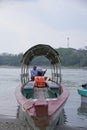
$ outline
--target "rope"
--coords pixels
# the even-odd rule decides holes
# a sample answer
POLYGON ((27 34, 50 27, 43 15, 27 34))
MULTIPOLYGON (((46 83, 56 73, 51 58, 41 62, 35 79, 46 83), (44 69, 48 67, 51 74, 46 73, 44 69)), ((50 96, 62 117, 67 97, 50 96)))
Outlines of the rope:
POLYGON ((26 110, 24 107, 25 104, 31 100, 29 99, 22 104, 22 109, 25 113, 28 109, 29 110, 34 107, 34 103, 31 107, 30 105, 26 110))

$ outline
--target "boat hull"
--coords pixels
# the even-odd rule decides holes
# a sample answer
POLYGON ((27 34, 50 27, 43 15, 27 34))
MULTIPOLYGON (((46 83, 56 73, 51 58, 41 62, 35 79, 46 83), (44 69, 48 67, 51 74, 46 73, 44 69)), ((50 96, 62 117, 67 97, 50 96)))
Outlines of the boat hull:
POLYGON ((21 108, 24 113, 27 120, 30 128, 32 129, 30 130, 53 130, 55 127, 58 121, 59 121, 60 115, 63 109, 67 99, 69 95, 69 93, 67 89, 68 88, 63 87, 62 90, 62 94, 55 99, 56 98, 52 99, 27 99, 23 96, 22 91, 22 87, 17 87, 16 92, 16 96, 17 100, 20 105, 21 108))
POLYGON ((83 89, 78 89, 78 92, 81 97, 81 102, 87 104, 87 89, 81 88, 83 89))
POLYGON ((41 118, 33 117, 29 117, 31 116, 26 113, 26 115, 25 116, 29 126, 30 129, 31 127, 31 130, 53 130, 56 126, 60 120, 61 117, 59 116, 62 114, 63 106, 59 109, 60 110, 56 112, 53 116, 54 117, 47 117, 41 118))

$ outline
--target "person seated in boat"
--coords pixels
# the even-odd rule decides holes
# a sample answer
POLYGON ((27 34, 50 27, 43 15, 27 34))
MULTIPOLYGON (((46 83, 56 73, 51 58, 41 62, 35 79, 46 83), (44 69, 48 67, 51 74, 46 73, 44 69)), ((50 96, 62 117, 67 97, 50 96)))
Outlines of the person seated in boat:
POLYGON ((83 84, 82 83, 82 87, 86 89, 87 89, 87 83, 83 84))
POLYGON ((43 71, 42 68, 38 68, 37 70, 38 72, 38 76, 44 76, 44 74, 45 74, 47 70, 43 71))
POLYGON ((32 70, 31 71, 31 79, 34 80, 35 76, 44 76, 44 74, 45 74, 47 70, 43 71, 42 68, 38 67, 38 69, 36 65, 34 65, 32 70))
POLYGON ((37 76, 38 76, 38 72, 37 67, 38 66, 34 65, 32 70, 31 71, 31 79, 34 80, 34 77, 37 76))

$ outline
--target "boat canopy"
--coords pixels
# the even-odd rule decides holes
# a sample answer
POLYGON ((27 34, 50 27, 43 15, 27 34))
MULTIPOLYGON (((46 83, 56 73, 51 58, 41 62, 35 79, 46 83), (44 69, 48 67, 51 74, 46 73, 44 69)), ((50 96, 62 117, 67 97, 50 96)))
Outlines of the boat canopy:
POLYGON ((39 44, 37 45, 36 45, 32 47, 28 50, 27 50, 23 56, 22 61, 22 63, 26 65, 30 65, 31 62, 35 57, 40 56, 44 56, 49 60, 51 64, 55 64, 60 62, 59 53, 54 49, 52 47, 48 45, 43 44, 39 44))
POLYGON ((29 81, 30 77, 29 73, 30 71, 29 72, 29 67, 31 64, 32 60, 36 57, 42 56, 46 57, 49 61, 51 66, 51 78, 55 80, 57 83, 60 82, 61 82, 61 74, 60 64, 60 60, 59 53, 49 45, 41 44, 37 44, 39 45, 36 45, 27 50, 24 54, 21 61, 22 62, 21 71, 21 81, 23 84, 29 81), (60 77, 60 80, 57 79, 59 79, 60 77))

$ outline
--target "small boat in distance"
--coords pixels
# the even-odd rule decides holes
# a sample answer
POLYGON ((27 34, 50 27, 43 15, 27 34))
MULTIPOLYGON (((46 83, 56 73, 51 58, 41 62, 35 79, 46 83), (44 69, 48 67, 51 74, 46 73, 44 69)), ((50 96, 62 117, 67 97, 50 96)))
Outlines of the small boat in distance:
MULTIPOLYGON (((16 98, 20 106, 20 107, 25 114, 27 120, 30 128, 33 130, 53 130, 59 121, 61 114, 61 113, 68 98, 69 94, 69 92, 65 86, 64 88, 61 84, 61 62, 59 54, 56 50, 51 47, 52 46, 41 44, 39 44, 32 47, 24 53, 22 60, 21 73, 21 86, 17 87, 15 92, 16 96, 16 98), (31 80, 30 72, 31 66, 30 68, 32 60, 38 57, 39 58, 43 60, 43 55, 49 61, 50 65, 50 74, 44 73, 46 74, 41 76, 37 75, 34 79, 35 80, 31 80)), ((39 61, 39 63, 38 66, 40 63, 39 61)), ((44 67, 44 64, 43 65, 44 67)))
POLYGON ((87 83, 83 84, 82 83, 82 87, 86 89, 87 89, 87 83))
POLYGON ((81 105, 82 109, 83 107, 87 109, 87 83, 83 84, 82 83, 82 88, 80 88, 78 89, 78 93, 81 97, 81 105))

